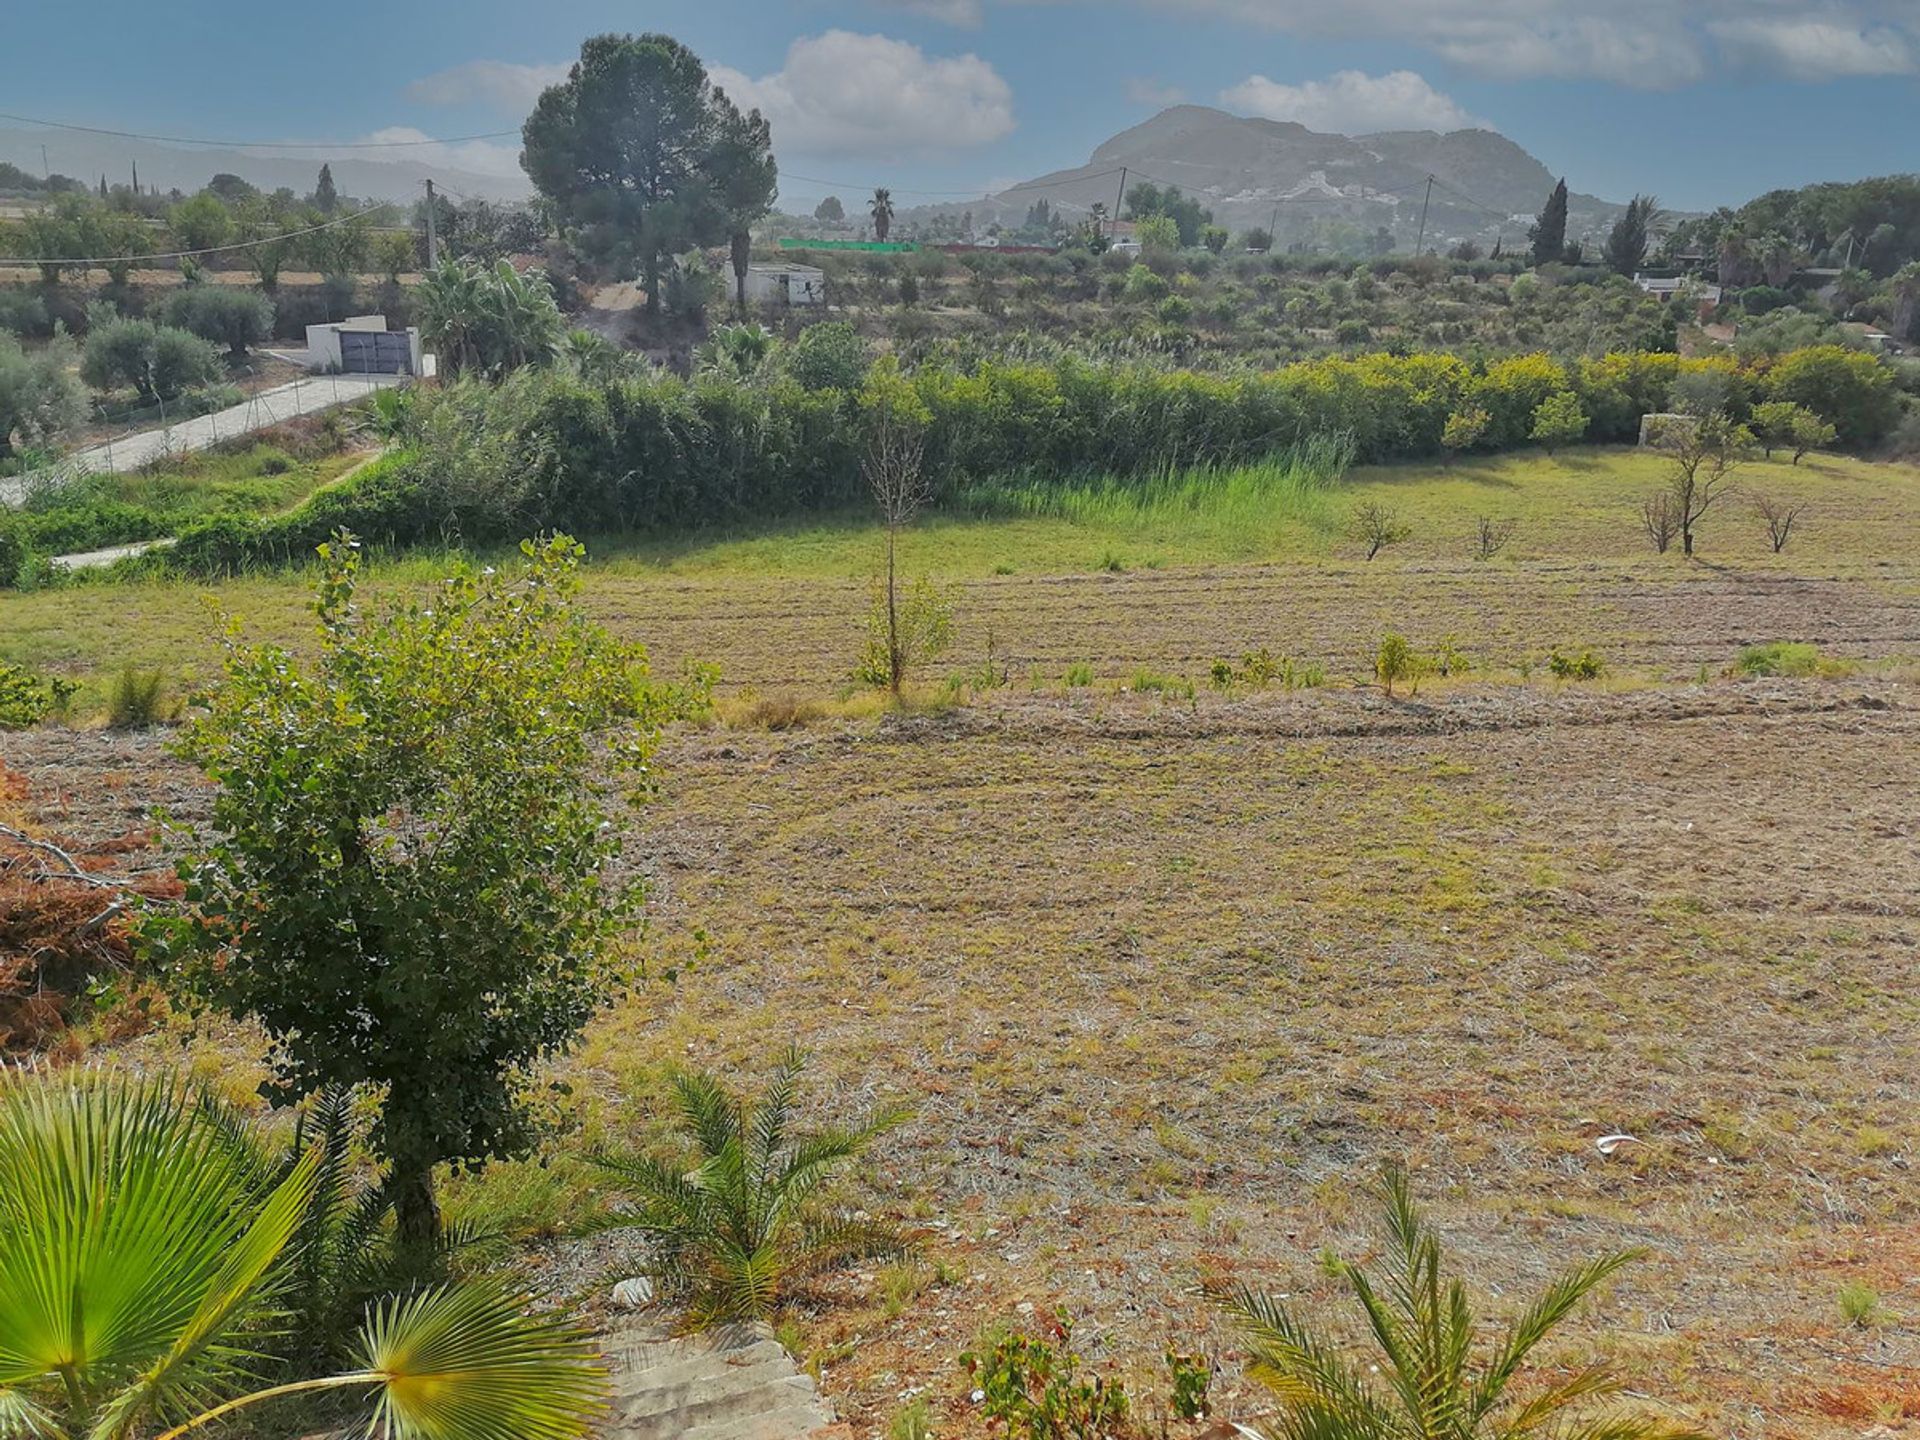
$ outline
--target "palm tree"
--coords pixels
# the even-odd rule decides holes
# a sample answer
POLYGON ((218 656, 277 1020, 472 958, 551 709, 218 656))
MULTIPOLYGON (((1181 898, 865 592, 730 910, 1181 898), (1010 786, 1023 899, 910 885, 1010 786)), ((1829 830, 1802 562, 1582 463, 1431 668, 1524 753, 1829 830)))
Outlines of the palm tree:
POLYGON ((373 1399, 375 1423, 396 1440, 561 1440, 586 1434, 600 1411, 605 1376, 578 1333, 555 1320, 527 1315, 519 1297, 494 1284, 433 1287, 368 1309, 349 1370, 257 1388, 274 1357, 263 1348, 295 1270, 291 1254, 321 1178, 322 1154, 316 1147, 279 1178, 263 1181, 259 1151, 235 1142, 236 1124, 170 1084, 99 1075, 53 1083, 15 1074, 0 1080, 0 1380, 0 1436, 7 1440, 124 1440, 166 1424, 168 1440, 267 1399, 326 1391, 358 1391, 373 1399))
POLYGON ((1341 1262, 1339 1273, 1353 1291, 1380 1354, 1367 1366, 1349 1362, 1282 1302, 1244 1289, 1212 1292, 1249 1338, 1249 1374, 1281 1398, 1282 1412, 1261 1427, 1270 1440, 1514 1440, 1535 1436, 1557 1440, 1705 1440, 1701 1432, 1652 1417, 1616 1412, 1583 1421, 1571 1418, 1570 1409, 1618 1391, 1618 1380, 1599 1364, 1522 1402, 1508 1394, 1530 1352, 1602 1282, 1639 1255, 1634 1250, 1603 1256, 1561 1276, 1515 1319, 1491 1355, 1473 1364, 1476 1322, 1459 1278, 1443 1279, 1441 1243, 1424 1226, 1403 1171, 1388 1169, 1379 1190, 1388 1233, 1386 1273, 1377 1280, 1357 1265, 1341 1262))
POLYGON ((863 1153, 875 1138, 905 1118, 901 1111, 885 1111, 855 1126, 789 1134, 803 1056, 790 1051, 756 1102, 743 1102, 708 1075, 680 1073, 673 1077, 681 1130, 695 1153, 671 1158, 599 1156, 596 1162, 623 1181, 633 1208, 609 1217, 608 1226, 635 1226, 652 1236, 654 1273, 666 1294, 687 1304, 693 1324, 765 1319, 776 1310, 791 1284, 849 1260, 905 1250, 897 1230, 881 1222, 858 1219, 816 1204, 819 1190, 837 1170, 863 1153))
POLYGON ((483 312, 483 276, 477 269, 450 256, 424 277, 418 289, 420 327, 425 341, 439 354, 448 376, 456 376, 473 365, 478 357, 476 338, 483 312))
POLYGON ((764 326, 748 323, 736 323, 716 328, 695 354, 696 367, 703 372, 717 373, 735 380, 748 380, 760 373, 774 346, 774 337, 764 326))
POLYGON ((894 212, 889 188, 876 188, 870 204, 870 213, 873 223, 876 240, 882 243, 886 242, 894 212))

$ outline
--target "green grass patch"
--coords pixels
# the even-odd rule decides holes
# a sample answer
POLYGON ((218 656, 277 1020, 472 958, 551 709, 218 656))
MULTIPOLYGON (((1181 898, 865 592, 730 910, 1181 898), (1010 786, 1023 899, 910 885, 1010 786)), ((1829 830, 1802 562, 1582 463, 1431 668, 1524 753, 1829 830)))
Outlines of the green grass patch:
POLYGON ((160 465, 124 474, 95 474, 28 498, 19 520, 23 539, 39 555, 62 554, 167 536, 193 521, 221 515, 264 516, 290 508, 352 467, 360 457, 342 453, 303 461, 274 445, 260 444, 228 453, 197 452, 160 465))
POLYGON ((1806 643, 1774 642, 1743 648, 1734 664, 1735 672, 1743 676, 1800 678, 1847 673, 1850 666, 1824 658, 1816 646, 1806 643))

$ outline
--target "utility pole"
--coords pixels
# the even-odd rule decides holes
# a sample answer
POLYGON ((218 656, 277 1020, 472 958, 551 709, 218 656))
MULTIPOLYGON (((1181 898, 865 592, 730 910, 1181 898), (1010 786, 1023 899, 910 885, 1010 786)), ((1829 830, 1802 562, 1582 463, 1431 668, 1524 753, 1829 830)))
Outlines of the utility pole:
POLYGON ((430 270, 437 268, 438 260, 436 206, 433 180, 429 178, 424 181, 426 193, 426 219, 427 265, 430 270))
POLYGON ((42 155, 43 165, 43 178, 50 178, 51 173, 48 158, 47 146, 43 142, 40 146, 42 155))
POLYGON ((1426 188, 1419 228, 1419 237, 1416 244, 1415 257, 1417 258, 1424 253, 1424 235, 1426 229, 1432 191, 1435 183, 1435 177, 1430 173, 1426 181, 1426 188))
POLYGON ((1120 220, 1120 213, 1123 206, 1128 170, 1124 165, 1120 172, 1119 192, 1117 196, 1110 228, 1110 240, 1117 238, 1117 227, 1120 220))

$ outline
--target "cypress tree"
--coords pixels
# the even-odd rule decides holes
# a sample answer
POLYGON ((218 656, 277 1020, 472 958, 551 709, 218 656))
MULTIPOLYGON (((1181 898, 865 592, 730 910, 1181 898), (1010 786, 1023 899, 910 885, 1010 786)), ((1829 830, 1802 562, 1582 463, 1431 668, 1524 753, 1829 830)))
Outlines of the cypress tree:
POLYGON ((1532 249, 1532 263, 1537 266, 1559 261, 1564 255, 1568 212, 1568 192, 1565 180, 1561 178, 1529 233, 1532 249))

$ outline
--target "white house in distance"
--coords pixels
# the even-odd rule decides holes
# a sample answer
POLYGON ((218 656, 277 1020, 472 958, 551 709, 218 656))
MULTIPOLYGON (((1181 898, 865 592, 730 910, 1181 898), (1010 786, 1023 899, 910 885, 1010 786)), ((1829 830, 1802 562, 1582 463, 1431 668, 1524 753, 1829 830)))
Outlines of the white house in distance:
POLYGON ((340 321, 306 327, 307 354, 306 365, 309 370, 325 373, 390 374, 420 375, 432 372, 422 355, 418 328, 390 332, 384 315, 361 315, 340 321))
POLYGON ((749 303, 788 306, 823 305, 826 298, 824 271, 815 267, 785 263, 755 263, 749 265, 746 278, 746 297, 749 303))

